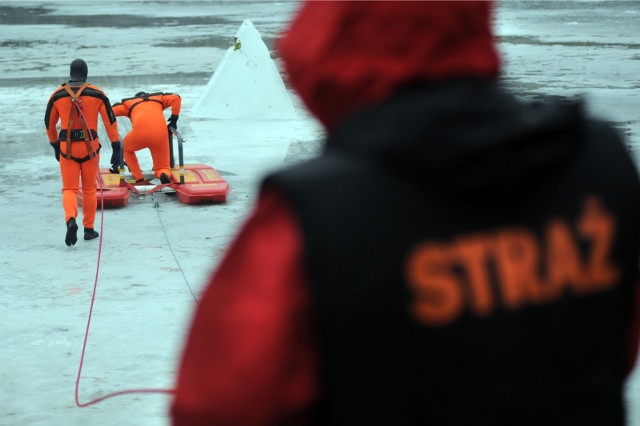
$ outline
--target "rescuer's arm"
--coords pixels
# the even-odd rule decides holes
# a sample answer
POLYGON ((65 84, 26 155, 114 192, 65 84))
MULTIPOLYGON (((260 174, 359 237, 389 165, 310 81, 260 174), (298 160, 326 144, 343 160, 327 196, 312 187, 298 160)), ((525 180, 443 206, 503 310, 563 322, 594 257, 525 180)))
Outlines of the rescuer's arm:
POLYGON ((171 107, 171 115, 168 121, 168 126, 177 129, 177 123, 181 110, 181 97, 176 94, 163 94, 162 99, 163 110, 171 107))
POLYGON ((45 123, 47 135, 50 143, 57 143, 58 139, 58 132, 57 125, 59 118, 59 113, 55 105, 50 102, 47 107, 47 111, 45 115, 45 123))
POLYGON ((100 107, 99 111, 108 137, 113 145, 117 141, 119 144, 120 138, 118 132, 116 116, 111 106, 107 99, 100 107))
POLYGON ((129 109, 122 103, 117 103, 112 106, 112 110, 114 114, 116 117, 121 116, 128 116, 129 109))
POLYGON ((122 144, 121 144, 117 126, 117 120, 113 110, 108 100, 105 100, 100 108, 100 112, 105 129, 110 141, 111 141, 112 153, 110 160, 111 167, 110 171, 115 174, 118 170, 118 167, 120 163, 122 144))
POLYGON ((256 209, 242 229, 211 279, 196 309, 179 368, 176 389, 171 411, 174 426, 201 424, 234 424, 247 426, 273 424, 304 412, 314 401, 316 390, 316 362, 309 315, 309 303, 306 284, 301 264, 301 239, 295 220, 278 195, 272 192, 263 194, 256 209))
POLYGON ((47 112, 45 115, 45 125, 47 134, 50 144, 54 150, 54 156, 59 163, 60 151, 60 146, 58 136, 57 123, 59 119, 59 114, 57 109, 54 104, 50 102, 47 107, 47 112))

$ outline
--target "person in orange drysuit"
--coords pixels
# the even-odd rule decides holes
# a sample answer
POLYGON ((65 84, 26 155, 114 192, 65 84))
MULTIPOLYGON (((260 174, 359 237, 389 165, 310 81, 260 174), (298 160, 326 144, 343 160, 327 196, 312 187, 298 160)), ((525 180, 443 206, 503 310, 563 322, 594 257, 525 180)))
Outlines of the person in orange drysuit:
POLYGON ((102 89, 87 82, 88 67, 83 59, 76 59, 70 63, 70 80, 56 89, 49 98, 44 119, 47 134, 51 145, 54 149, 56 159, 60 164, 62 183, 62 201, 65 214, 66 227, 65 242, 69 247, 77 242, 78 193, 80 178, 82 182, 83 198, 82 203, 84 234, 84 240, 90 240, 98 237, 99 233, 95 231, 94 226, 97 204, 96 188, 99 169, 99 157, 100 145, 97 132, 98 114, 100 114, 112 147, 111 166, 116 167, 119 162, 121 150, 116 118, 111 107, 110 101, 102 89), (57 124, 60 119, 60 130, 58 133, 57 124))
POLYGON ((138 92, 134 97, 124 99, 120 102, 113 105, 113 109, 116 116, 127 116, 131 120, 132 130, 124 137, 124 159, 136 182, 144 181, 144 176, 142 172, 135 152, 145 148, 150 149, 155 176, 160 179, 162 183, 170 183, 171 170, 170 161, 170 150, 167 129, 167 125, 176 129, 181 107, 181 97, 176 94, 158 92, 154 93, 138 92), (171 116, 166 124, 163 111, 171 107, 171 116))

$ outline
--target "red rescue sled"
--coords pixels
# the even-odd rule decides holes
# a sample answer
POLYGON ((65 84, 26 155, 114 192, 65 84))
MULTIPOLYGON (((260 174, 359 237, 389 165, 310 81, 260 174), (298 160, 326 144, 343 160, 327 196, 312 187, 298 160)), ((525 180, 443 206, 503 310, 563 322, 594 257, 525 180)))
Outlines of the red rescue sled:
POLYGON ((202 164, 192 164, 184 166, 184 175, 181 181, 181 171, 172 171, 174 179, 181 183, 175 183, 169 184, 175 191, 179 200, 184 203, 189 204, 208 202, 220 203, 226 201, 226 197, 230 189, 228 184, 213 167, 202 164))
MULTIPOLYGON (((213 167, 202 164, 193 164, 183 165, 183 152, 182 145, 184 141, 181 135, 174 129, 170 127, 169 138, 170 147, 172 148, 174 134, 178 141, 180 166, 174 167, 173 159, 173 149, 171 149, 172 183, 153 185, 148 183, 140 184, 133 184, 125 181, 123 171, 118 174, 114 174, 107 168, 101 168, 97 180, 98 188, 97 193, 98 207, 102 204, 106 207, 123 207, 127 205, 131 193, 144 194, 151 194, 155 192, 175 192, 179 201, 187 204, 208 203, 224 203, 230 190, 229 185, 213 167)), ((77 198, 82 199, 82 189, 81 187, 77 198)))
MULTIPOLYGON (((98 207, 100 207, 103 203, 105 207, 123 207, 127 205, 131 190, 125 185, 120 185, 120 175, 111 173, 108 169, 102 168, 97 178, 97 197, 98 207)), ((82 187, 78 194, 78 199, 82 200, 82 187)))

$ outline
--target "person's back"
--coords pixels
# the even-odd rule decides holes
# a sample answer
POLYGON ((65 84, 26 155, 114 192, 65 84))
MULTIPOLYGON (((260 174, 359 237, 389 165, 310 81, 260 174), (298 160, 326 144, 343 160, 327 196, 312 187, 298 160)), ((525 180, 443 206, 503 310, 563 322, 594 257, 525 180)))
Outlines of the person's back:
POLYGON ((586 120, 579 106, 522 105, 491 82, 459 81, 437 88, 412 88, 375 108, 346 121, 329 139, 327 152, 321 158, 272 176, 266 184, 284 193, 300 223, 324 368, 325 402, 318 411, 328 424, 422 424, 435 425, 622 424, 621 386, 628 368, 624 357, 638 267, 640 192, 636 172, 616 135, 607 126, 586 120), (460 116, 483 117, 450 126, 460 116))
POLYGON ((147 147, 151 152, 155 176, 165 183, 169 183, 171 174, 170 153, 167 124, 163 112, 166 108, 171 108, 171 115, 168 125, 175 129, 181 109, 181 97, 177 94, 158 92, 150 93, 138 92, 134 97, 124 99, 120 102, 114 104, 113 109, 116 116, 126 116, 131 120, 132 126, 131 132, 126 135, 124 142, 124 159, 136 181, 143 181, 144 177, 135 152, 147 147))
MULTIPOLYGON (((102 89, 92 84, 87 83, 80 95, 83 115, 86 122, 82 123, 76 113, 70 126, 75 130, 83 130, 83 125, 90 129, 94 139, 97 138, 97 132, 98 120, 100 109, 104 105, 106 97, 102 89)), ((65 131, 59 139, 64 142, 66 138, 66 132, 70 116, 74 111, 73 106, 69 101, 70 97, 68 92, 64 89, 67 87, 75 94, 86 83, 83 81, 75 82, 71 81, 60 86, 54 91, 50 98, 50 107, 56 106, 61 124, 61 128, 65 131)), ((55 133, 55 127, 49 132, 52 137, 55 133)), ((83 151, 83 155, 78 154, 79 158, 84 157, 87 153, 83 151)), ((83 144, 78 144, 78 148, 86 148, 83 144)), ((107 126, 113 123, 107 120, 107 126)), ((72 150, 76 146, 72 144, 72 150)))
POLYGON ((638 260, 640 253, 640 185, 636 168, 613 128, 586 116, 579 102, 527 103, 499 87, 499 63, 492 36, 488 2, 307 2, 278 46, 290 81, 308 108, 329 130, 325 151, 317 158, 269 175, 265 180, 258 205, 210 281, 195 318, 185 352, 173 410, 176 424, 193 424, 183 418, 237 419, 239 424, 267 425, 306 415, 312 425, 624 425, 622 385, 635 360, 637 345, 638 260), (258 400, 272 403, 245 422, 243 413, 222 407, 222 386, 248 371, 255 372, 256 383, 243 383, 226 401, 258 400), (224 346, 230 338, 260 342, 260 361, 238 360, 240 344, 224 346))
POLYGON ((131 98, 126 98, 113 106, 116 116, 128 116, 132 124, 132 130, 150 135, 154 135, 161 131, 163 137, 166 133, 166 124, 163 112, 166 108, 172 108, 173 115, 177 115, 180 113, 181 99, 179 95, 159 92, 151 93, 140 92, 131 98))
POLYGON ((284 192, 301 224, 325 372, 326 404, 320 411, 327 415, 328 424, 621 424, 623 420, 621 389, 626 372, 625 353, 638 270, 640 195, 637 171, 615 133, 608 126, 588 120, 578 104, 558 105, 525 104, 502 90, 490 75, 492 55, 481 5, 435 3, 420 6, 409 4, 373 4, 337 6, 322 27, 316 17, 331 7, 308 5, 283 41, 282 53, 292 81, 310 107, 331 130, 323 157, 271 178, 269 183, 284 192), (323 45, 322 54, 297 52, 311 29, 322 32, 315 39, 341 41, 323 45), (335 98, 344 99, 350 93, 357 99, 335 112, 335 98), (404 35, 399 27, 419 28, 398 52, 404 35), (394 95, 373 100, 376 88, 394 95), (328 70, 339 61, 342 67, 333 78, 328 70), (353 108, 359 97, 366 108, 353 108), (384 26, 385 34, 373 33, 384 26))

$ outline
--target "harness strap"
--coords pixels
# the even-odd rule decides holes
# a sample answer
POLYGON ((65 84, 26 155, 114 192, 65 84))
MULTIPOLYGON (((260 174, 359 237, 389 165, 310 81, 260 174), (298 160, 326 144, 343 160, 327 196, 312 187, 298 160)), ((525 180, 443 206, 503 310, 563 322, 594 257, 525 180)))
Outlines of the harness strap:
MULTIPOLYGON (((85 137, 84 130, 76 129, 70 131, 71 133, 71 142, 84 141, 85 137)), ((59 133, 58 138, 60 140, 66 139, 68 130, 63 128, 59 133)), ((94 129, 90 129, 91 139, 98 139, 98 132, 94 129)))
POLYGON ((64 88, 71 98, 71 103, 76 107, 71 109, 69 117, 66 135, 67 151, 64 157, 68 160, 72 159, 80 163, 92 158, 96 155, 91 146, 91 140, 92 134, 85 121, 81 112, 81 101, 80 97, 85 88, 89 85, 85 81, 74 94, 73 90, 69 86, 65 85, 64 88), (71 148, 72 131, 71 129, 74 117, 74 110, 78 118, 78 120, 83 128, 83 134, 88 153, 87 159, 78 159, 72 156, 70 146, 71 148))
POLYGON ((131 114, 134 108, 144 102, 152 102, 159 103, 162 107, 163 103, 162 102, 156 99, 149 99, 148 96, 141 96, 141 97, 136 98, 141 100, 137 102, 132 105, 128 110, 128 117, 131 118, 131 114))
POLYGON ((89 160, 99 153, 101 148, 100 144, 98 148, 93 154, 95 155, 86 155, 85 157, 80 158, 74 157, 70 155, 70 150, 66 153, 61 150, 61 155, 65 155, 65 158, 73 160, 79 163, 81 163, 85 162, 89 160))

